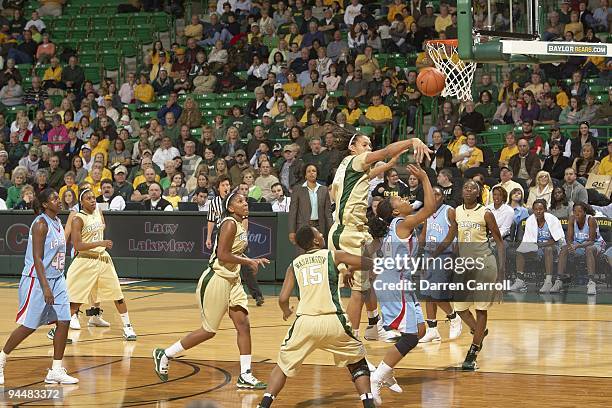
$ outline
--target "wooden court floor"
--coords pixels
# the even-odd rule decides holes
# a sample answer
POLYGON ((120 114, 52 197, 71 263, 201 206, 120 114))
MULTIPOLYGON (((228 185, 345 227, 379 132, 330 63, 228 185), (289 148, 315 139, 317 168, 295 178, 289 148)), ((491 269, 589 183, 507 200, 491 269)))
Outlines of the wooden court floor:
MULTIPOLYGON (((577 407, 610 407, 612 403, 612 305, 598 305, 548 303, 503 303, 490 312, 489 327, 490 331, 479 359, 480 370, 470 373, 457 371, 470 344, 470 336, 466 328, 460 339, 447 342, 448 324, 440 323, 443 342, 416 346, 396 369, 396 378, 405 391, 401 394, 383 393, 384 407, 577 407)), ((20 388, 44 388, 43 380, 52 355, 52 346, 43 329, 36 332, 11 354, 5 373, 6 380, 0 406, 130 407, 135 406, 182 407, 193 401, 209 400, 221 407, 255 408, 262 395, 261 391, 237 391, 235 384, 239 368, 235 331, 227 318, 216 337, 171 362, 169 383, 160 383, 152 368, 151 351, 155 346, 168 346, 189 331, 198 327, 200 321, 194 294, 159 290, 140 292, 127 288, 125 293, 132 321, 139 337, 137 342, 127 343, 121 339, 120 320, 112 304, 103 305, 106 319, 113 325, 107 329, 86 327, 86 318, 81 318, 82 330, 70 332, 76 343, 67 346, 65 364, 69 372, 80 379, 78 386, 63 386, 64 401, 8 400, 8 391, 20 388)), ((331 357, 324 353, 315 353, 308 359, 299 376, 289 380, 286 387, 274 403, 273 407, 361 407, 346 369, 331 367, 331 357)), ((264 381, 274 365, 279 346, 291 322, 283 322, 274 297, 267 297, 263 308, 252 305, 250 314, 253 343, 254 373, 264 381)), ((13 329, 17 300, 16 287, 0 286, 0 340, 2 344, 13 329)), ((377 365, 389 344, 377 342, 366 342, 369 359, 377 365)))

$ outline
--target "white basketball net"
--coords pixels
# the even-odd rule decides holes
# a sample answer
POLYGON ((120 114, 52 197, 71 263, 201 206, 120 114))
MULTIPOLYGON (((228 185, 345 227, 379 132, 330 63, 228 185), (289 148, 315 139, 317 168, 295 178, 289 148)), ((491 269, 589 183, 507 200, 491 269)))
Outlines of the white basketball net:
POLYGON ((476 67, 476 63, 464 61, 459 58, 456 46, 437 42, 429 42, 426 44, 428 54, 433 61, 437 69, 445 74, 445 87, 442 93, 442 97, 456 97, 462 101, 472 100, 471 88, 476 67))

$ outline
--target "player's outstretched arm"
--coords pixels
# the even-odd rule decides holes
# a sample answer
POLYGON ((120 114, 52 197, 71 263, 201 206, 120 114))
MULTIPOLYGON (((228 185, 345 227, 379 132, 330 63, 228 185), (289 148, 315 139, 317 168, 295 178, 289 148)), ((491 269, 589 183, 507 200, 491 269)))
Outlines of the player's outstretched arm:
POLYGON ((289 300, 294 289, 295 283, 295 278, 294 271, 292 265, 290 265, 287 270, 281 291, 278 299, 279 306, 283 312, 283 319, 287 320, 293 311, 289 305, 289 300))
POLYGON ((430 158, 431 151, 424 142, 417 138, 412 138, 407 140, 395 142, 379 150, 368 153, 365 160, 366 164, 372 164, 385 159, 397 156, 407 151, 411 148, 413 148, 416 162, 421 163, 424 157, 430 158))
POLYGON ((364 270, 371 270, 373 266, 373 262, 371 258, 364 256, 354 255, 344 251, 340 250, 334 250, 334 262, 336 266, 341 264, 345 264, 352 267, 364 270))
POLYGON ((388 162, 382 165, 375 167, 372 168, 369 173, 370 179, 372 179, 384 173, 395 166, 401 154, 400 154, 393 156, 388 162))

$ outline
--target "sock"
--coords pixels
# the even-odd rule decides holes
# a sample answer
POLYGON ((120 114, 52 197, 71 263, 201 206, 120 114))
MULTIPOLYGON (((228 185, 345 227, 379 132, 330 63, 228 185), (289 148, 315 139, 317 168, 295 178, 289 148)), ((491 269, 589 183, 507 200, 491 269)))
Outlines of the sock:
POLYGON ((364 408, 367 408, 374 407, 373 401, 373 397, 371 393, 360 394, 360 398, 363 404, 364 408))
POLYGON ((545 281, 548 282, 552 282, 552 275, 546 275, 545 277, 545 281))
POLYGON ((426 321, 429 328, 436 328, 437 326, 437 320, 434 319, 434 320, 427 319, 426 321))
POLYGON ((252 356, 250 355, 240 355, 241 374, 246 373, 246 372, 251 370, 251 362, 252 356))
POLYGON ((165 350, 165 355, 170 358, 174 357, 185 350, 180 341, 177 341, 177 342, 165 350))
POLYGON ((377 324, 379 320, 379 314, 377 309, 376 309, 372 311, 367 311, 368 320, 368 324, 372 326, 377 324))
POLYGON ((447 315, 447 319, 452 320, 456 318, 457 316, 456 312, 454 310, 452 313, 447 315))
POLYGON ((273 400, 274 402, 275 396, 269 393, 265 393, 258 407, 263 408, 267 408, 271 407, 273 400))
POLYGON ((130 321, 128 312, 120 314, 120 316, 124 326, 126 326, 130 325, 130 321))
POLYGON ((62 368, 62 360, 56 360, 54 359, 52 364, 52 368, 53 370, 62 368))
POLYGON ((393 368, 389 366, 383 361, 382 361, 377 368, 373 375, 375 377, 380 379, 384 379, 387 378, 392 375, 393 369, 393 368))
POLYGON ((6 362, 8 356, 2 349, 0 352, 0 365, 4 365, 6 362))

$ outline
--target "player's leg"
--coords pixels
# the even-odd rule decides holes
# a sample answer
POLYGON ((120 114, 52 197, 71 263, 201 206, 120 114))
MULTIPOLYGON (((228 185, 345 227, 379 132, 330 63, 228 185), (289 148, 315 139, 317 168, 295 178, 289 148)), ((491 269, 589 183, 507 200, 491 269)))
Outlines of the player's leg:
POLYGON ((362 402, 364 408, 374 408, 375 405, 373 396, 371 392, 370 375, 370 370, 367 362, 364 357, 363 359, 356 363, 347 365, 347 367, 351 375, 352 380, 362 402))
POLYGON ((473 370, 477 368, 476 359, 478 354, 482 348, 482 345, 484 338, 487 334, 487 329, 486 329, 488 313, 487 310, 480 310, 476 309, 476 323, 472 343, 464 361, 461 367, 465 370, 473 370))
POLYGON ((353 329, 355 334, 359 336, 359 329, 362 311, 365 303, 366 295, 363 291, 357 290, 351 290, 351 295, 347 304, 346 313, 353 329))
MULTIPOLYGON (((238 388, 261 389, 266 389, 266 383, 259 381, 252 373, 251 367, 252 357, 252 347, 250 331, 250 324, 247 310, 240 306, 235 306, 229 308, 229 315, 237 331, 237 343, 240 354, 240 375, 237 381, 238 388)), ((240 288, 244 294, 242 285, 240 288)))
POLYGON ((287 378, 287 377, 280 367, 277 364, 273 369, 268 380, 268 384, 265 392, 263 397, 257 408, 270 408, 275 398, 279 395, 280 391, 284 388, 287 378))
POLYGON ((437 341, 441 341, 441 337, 437 327, 437 302, 433 300, 433 298, 429 297, 425 304, 426 314, 426 331, 425 335, 420 338, 419 343, 425 343, 437 341))
POLYGON ((525 268, 525 254, 520 252, 516 252, 516 277, 514 282, 509 289, 510 291, 517 292, 527 292, 527 286, 525 282, 525 278, 524 274, 525 268))
POLYGON ((586 261, 588 278, 587 289, 587 295, 596 295, 596 284, 594 280, 594 276, 596 271, 597 258, 599 254, 599 245, 592 245, 584 249, 585 251, 586 261))
POLYGON ((383 322, 379 315, 378 306, 378 301, 376 293, 372 286, 372 277, 370 280, 370 287, 365 296, 365 305, 368 321, 364 334, 364 338, 367 340, 385 340, 393 337, 393 333, 387 333, 383 326, 383 322))
POLYGON ((0 352, 0 385, 4 385, 4 368, 9 354, 22 342, 36 330, 20 325, 11 334, 7 340, 3 348, 0 352))
POLYGON ((418 323, 416 332, 410 333, 402 333, 400 338, 396 344, 387 351, 382 361, 376 369, 371 375, 371 390, 375 404, 379 407, 382 403, 381 393, 383 385, 396 382, 393 375, 393 369, 418 343, 420 338, 424 336, 426 331, 426 327, 425 323, 418 323))
POLYGON ((196 293, 201 313, 202 323, 202 327, 193 331, 167 348, 154 348, 153 353, 154 365, 156 373, 160 379, 164 382, 168 380, 169 360, 180 354, 184 351, 194 347, 214 337, 223 317, 227 312, 231 287, 227 280, 219 277, 211 270, 207 270, 201 276, 196 289, 196 293))
POLYGON ((89 315, 88 326, 93 327, 110 327, 110 323, 102 318, 102 314, 103 310, 101 308, 101 303, 94 300, 93 293, 90 301, 91 307, 86 311, 87 317, 89 315))

